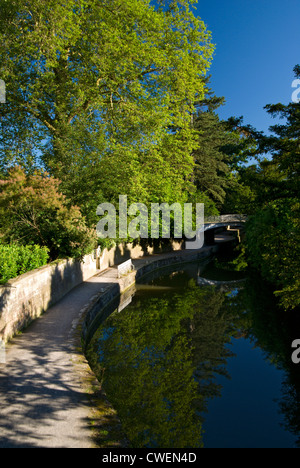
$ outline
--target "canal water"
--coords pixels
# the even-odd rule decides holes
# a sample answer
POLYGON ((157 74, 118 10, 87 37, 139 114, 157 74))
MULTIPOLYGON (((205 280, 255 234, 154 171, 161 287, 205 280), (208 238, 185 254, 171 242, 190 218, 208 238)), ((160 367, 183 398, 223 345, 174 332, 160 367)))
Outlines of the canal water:
POLYGON ((93 356, 94 367, 109 400, 117 412, 130 447, 139 448, 300 448, 300 366, 293 364, 291 344, 299 329, 299 315, 284 313, 278 309, 273 294, 259 278, 251 278, 233 270, 221 259, 214 259, 210 264, 190 264, 157 272, 144 278, 126 302, 127 306, 118 307, 98 328, 89 346, 89 354, 93 356))

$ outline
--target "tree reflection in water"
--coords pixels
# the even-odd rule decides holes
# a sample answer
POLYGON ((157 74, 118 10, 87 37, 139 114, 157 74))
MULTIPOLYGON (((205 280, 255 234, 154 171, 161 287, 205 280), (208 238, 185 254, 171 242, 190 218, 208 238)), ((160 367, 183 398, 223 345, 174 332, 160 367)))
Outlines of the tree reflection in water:
MULTIPOLYGON (((229 346, 232 337, 247 336, 265 350, 266 358, 281 366, 287 365, 282 356, 286 356, 279 344, 288 337, 276 336, 276 350, 265 326, 268 319, 261 316, 266 304, 260 304, 251 284, 230 288, 197 286, 197 265, 149 281, 150 287, 139 289, 131 305, 119 313, 115 311, 96 332, 90 345, 88 355, 96 374, 102 378, 104 388, 109 400, 117 411, 127 438, 132 447, 171 448, 192 448, 203 447, 203 423, 208 401, 220 395, 222 390, 217 381, 219 375, 228 376, 226 369, 227 360, 232 354, 229 346)), ((291 404, 300 397, 292 393, 289 386, 280 406, 286 415, 287 424, 299 432, 299 420, 291 404)), ((283 328, 272 323, 273 329, 282 332, 283 328)))

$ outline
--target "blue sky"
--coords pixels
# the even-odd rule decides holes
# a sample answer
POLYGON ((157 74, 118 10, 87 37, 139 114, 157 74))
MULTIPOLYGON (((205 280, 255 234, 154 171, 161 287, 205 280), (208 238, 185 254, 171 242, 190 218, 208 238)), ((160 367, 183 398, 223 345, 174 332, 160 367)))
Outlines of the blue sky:
POLYGON ((274 120, 263 109, 266 104, 290 103, 293 90, 292 83, 294 79, 293 69, 296 64, 300 64, 300 0, 198 0, 197 14, 205 23, 212 34, 216 49, 214 60, 210 72, 212 76, 211 85, 216 95, 225 97, 226 105, 218 112, 223 119, 232 116, 244 116, 244 123, 252 125, 259 130, 267 132, 270 125, 274 124, 274 120))

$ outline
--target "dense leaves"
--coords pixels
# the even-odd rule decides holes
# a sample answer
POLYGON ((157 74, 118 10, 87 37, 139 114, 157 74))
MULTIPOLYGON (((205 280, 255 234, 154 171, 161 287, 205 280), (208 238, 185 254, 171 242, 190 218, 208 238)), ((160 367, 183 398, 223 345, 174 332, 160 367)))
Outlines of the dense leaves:
POLYGON ((95 246, 96 240, 94 230, 88 228, 78 207, 68 205, 67 199, 59 190, 59 182, 41 171, 27 176, 21 168, 15 168, 10 171, 6 179, 0 181, 0 227, 3 241, 8 243, 15 242, 22 244, 37 244, 49 248, 51 260, 61 257, 80 257, 86 253, 90 253, 95 246))
POLYGON ((232 123, 225 121, 221 121, 215 110, 223 103, 223 99, 212 96, 208 93, 203 101, 199 103, 197 111, 194 120, 194 127, 198 133, 198 146, 193 153, 195 165, 194 167, 193 180, 197 192, 208 197, 221 212, 227 193, 231 191, 236 185, 231 173, 245 160, 245 151, 242 154, 242 149, 245 150, 245 140, 232 123))
MULTIPOLYGON (((274 285, 282 305, 286 309, 294 309, 300 305, 300 284, 299 225, 300 205, 299 194, 300 128, 300 103, 292 103, 287 105, 279 104, 266 106, 266 110, 274 117, 279 117, 284 123, 275 125, 270 128, 271 132, 270 136, 245 128, 249 133, 249 139, 256 144, 255 153, 257 157, 263 158, 259 165, 243 168, 239 172, 238 177, 239 185, 233 194, 227 194, 227 200, 228 206, 235 210, 242 210, 251 215, 247 226, 246 251, 250 265, 254 266, 264 277, 268 281, 274 285)), ((295 67, 296 77, 300 77, 299 67, 295 67)))
POLYGON ((0 284, 5 283, 9 280, 29 271, 36 269, 46 264, 48 260, 48 249, 45 247, 41 247, 37 245, 30 246, 4 245, 0 244, 0 284))
POLYGON ((265 206, 252 217, 248 224, 247 231, 247 245, 251 263, 262 273, 263 277, 271 283, 275 285, 278 290, 276 294, 280 297, 282 305, 287 309, 294 308, 300 304, 300 267, 299 263, 300 253, 300 221, 300 204, 291 198, 284 200, 278 200, 265 206))
MULTIPOLYGON (((248 223, 247 246, 247 260, 275 285, 285 308, 296 307, 299 303, 299 276, 298 249, 299 223, 299 103, 269 105, 265 108, 270 115, 281 118, 283 123, 274 125, 269 136, 243 124, 241 118, 234 117, 224 122, 216 112, 225 99, 216 97, 209 88, 207 74, 214 50, 210 34, 202 20, 193 14, 194 0, 173 0, 152 2, 148 0, 49 0, 0 0, 0 12, 5 21, 0 24, 0 74, 6 85, 6 104, 0 106, 0 173, 2 178, 0 200, 0 231, 4 241, 34 244, 49 247, 51 258, 69 255, 78 257, 91 250, 94 242, 93 230, 98 221, 95 208, 102 202, 118 204, 120 195, 128 195, 128 205, 134 202, 145 203, 205 203, 206 215, 234 212, 253 216, 248 223), (252 166, 243 164, 252 156, 260 162, 252 166)), ((300 78, 300 66, 295 66, 295 76, 300 78)))
POLYGON ((1 155, 5 164, 18 163, 30 168, 35 164, 42 164, 52 175, 61 180, 64 193, 76 204, 80 205, 88 219, 94 220, 96 207, 101 201, 117 199, 122 187, 131 199, 146 202, 151 195, 154 203, 158 197, 167 203, 176 194, 177 202, 185 198, 186 181, 194 169, 191 153, 196 141, 194 132, 190 125, 191 115, 194 111, 194 102, 203 97, 203 78, 210 63, 213 51, 209 34, 202 21, 194 16, 189 0, 171 1, 161 7, 151 6, 149 0, 110 0, 34 1, 16 0, 12 2, 1 2, 2 13, 7 18, 0 28, 1 41, 0 72, 7 85, 7 106, 1 108, 1 155), (153 174, 156 178, 152 192, 153 174))

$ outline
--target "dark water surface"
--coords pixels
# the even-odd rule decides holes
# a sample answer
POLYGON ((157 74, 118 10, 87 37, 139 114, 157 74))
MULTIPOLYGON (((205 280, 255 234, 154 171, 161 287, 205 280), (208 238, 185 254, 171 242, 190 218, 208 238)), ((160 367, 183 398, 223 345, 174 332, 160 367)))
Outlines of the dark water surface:
POLYGON ((163 448, 261 448, 298 448, 300 444, 300 367, 291 362, 291 342, 299 337, 299 321, 296 316, 278 311, 273 295, 258 279, 245 278, 239 273, 220 268, 220 262, 205 265, 191 264, 180 267, 177 271, 165 270, 144 278, 143 283, 138 285, 127 307, 115 310, 96 332, 89 348, 97 364, 97 373, 109 399, 120 417, 124 432, 132 447, 163 448))

